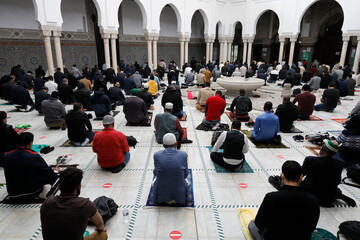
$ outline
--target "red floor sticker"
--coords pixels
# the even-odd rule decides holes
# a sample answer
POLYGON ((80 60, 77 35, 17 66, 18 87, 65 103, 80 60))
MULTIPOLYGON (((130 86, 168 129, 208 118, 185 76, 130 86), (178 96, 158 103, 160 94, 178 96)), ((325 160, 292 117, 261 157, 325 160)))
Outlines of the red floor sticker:
POLYGON ((47 137, 46 136, 43 136, 39 137, 39 139, 43 139, 47 137))
POLYGON ((321 127, 325 127, 325 125, 321 124, 320 125, 321 127))
POLYGON ((248 186, 248 185, 244 183, 240 183, 237 185, 241 188, 247 188, 248 186))
POLYGON ((103 185, 103 188, 108 188, 112 187, 112 184, 111 183, 107 183, 103 185))
POLYGON ((284 159, 284 156, 280 155, 277 155, 277 158, 282 159, 284 159))
POLYGON ((98 126, 103 126, 103 124, 98 124, 98 126))
POLYGON ((179 231, 172 231, 171 233, 170 231, 169 237, 174 240, 176 240, 181 239, 182 235, 183 234, 179 231))

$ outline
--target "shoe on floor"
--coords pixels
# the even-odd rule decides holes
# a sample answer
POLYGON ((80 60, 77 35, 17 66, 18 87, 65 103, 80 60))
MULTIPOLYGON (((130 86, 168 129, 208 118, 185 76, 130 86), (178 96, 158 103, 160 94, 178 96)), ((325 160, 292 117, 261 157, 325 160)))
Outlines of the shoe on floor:
POLYGON ((281 188, 281 180, 280 176, 279 176, 273 175, 275 176, 270 176, 268 180, 271 185, 278 190, 282 189, 281 188))

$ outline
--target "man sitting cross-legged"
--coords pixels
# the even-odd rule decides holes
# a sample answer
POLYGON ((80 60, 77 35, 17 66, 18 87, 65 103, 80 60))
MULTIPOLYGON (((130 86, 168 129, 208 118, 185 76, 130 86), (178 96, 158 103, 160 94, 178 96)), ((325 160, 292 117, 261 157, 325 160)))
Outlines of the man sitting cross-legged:
POLYGON ((42 229, 42 233, 44 240, 84 239, 85 240, 107 240, 107 235, 103 220, 94 203, 87 198, 79 197, 81 188, 81 181, 83 177, 83 173, 82 170, 75 168, 69 168, 60 173, 59 187, 62 194, 56 196, 52 196, 47 198, 42 205, 40 210, 40 214, 42 229), (83 237, 89 219, 95 226, 95 232, 84 238, 83 237))
POLYGON ((236 97, 233 101, 230 108, 230 116, 233 118, 235 118, 241 121, 249 121, 250 117, 249 119, 248 111, 249 113, 252 109, 252 104, 251 100, 247 97, 245 95, 245 89, 240 89, 239 92, 240 96, 236 97), (235 113, 234 111, 235 108, 235 113))
POLYGON ((212 161, 220 165, 233 171, 238 171, 242 168, 245 159, 244 154, 248 152, 249 147, 248 140, 246 136, 240 132, 241 127, 241 123, 238 119, 232 122, 231 131, 224 131, 219 137, 215 144, 210 156, 212 161), (224 149, 224 153, 217 152, 222 145, 224 149))

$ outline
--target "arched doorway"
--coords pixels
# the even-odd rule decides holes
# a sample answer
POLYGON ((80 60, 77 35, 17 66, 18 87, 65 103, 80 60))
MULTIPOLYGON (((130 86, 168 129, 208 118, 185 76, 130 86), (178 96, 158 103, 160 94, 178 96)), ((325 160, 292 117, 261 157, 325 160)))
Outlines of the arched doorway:
POLYGON ((340 57, 342 45, 342 33, 341 29, 343 24, 344 18, 343 11, 340 5, 334 0, 320 0, 309 7, 306 12, 305 12, 301 21, 299 42, 301 42, 299 54, 299 58, 294 58, 294 61, 301 58, 310 61, 314 61, 315 59, 322 63, 331 65, 332 66, 340 60, 340 57))
POLYGON ((206 46, 204 36, 204 32, 205 26, 204 19, 202 15, 198 9, 193 15, 191 22, 191 37, 189 47, 189 56, 191 59, 193 58, 198 61, 204 63, 206 59, 205 60, 206 52, 206 46))
POLYGON ((276 13, 271 10, 266 10, 260 17, 257 22, 256 29, 256 33, 254 41, 253 50, 253 60, 259 61, 261 60, 267 62, 272 62, 278 60, 279 46, 278 35, 279 23, 279 19, 276 13))
POLYGON ((244 62, 246 61, 246 59, 242 59, 243 57, 243 49, 242 30, 242 24, 239 22, 237 22, 235 26, 234 37, 232 48, 232 59, 229 61, 235 62, 240 65, 244 62))

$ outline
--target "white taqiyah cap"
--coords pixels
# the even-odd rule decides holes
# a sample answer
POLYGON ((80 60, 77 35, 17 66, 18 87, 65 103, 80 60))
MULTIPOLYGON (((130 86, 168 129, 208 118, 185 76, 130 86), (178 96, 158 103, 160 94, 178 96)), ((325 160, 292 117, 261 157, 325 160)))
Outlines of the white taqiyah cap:
POLYGON ((172 133, 168 133, 164 135, 163 138, 163 144, 166 145, 171 146, 175 144, 176 142, 176 138, 174 134, 172 133))
POLYGON ((103 119, 103 125, 108 125, 114 123, 114 117, 110 115, 106 115, 103 119))
POLYGON ((171 84, 176 84, 176 81, 171 81, 171 84))
POLYGON ((168 110, 173 109, 173 104, 171 102, 167 102, 165 105, 165 109, 170 109, 168 110))
POLYGON ((149 86, 146 82, 144 85, 144 88, 148 89, 149 87, 149 86))

